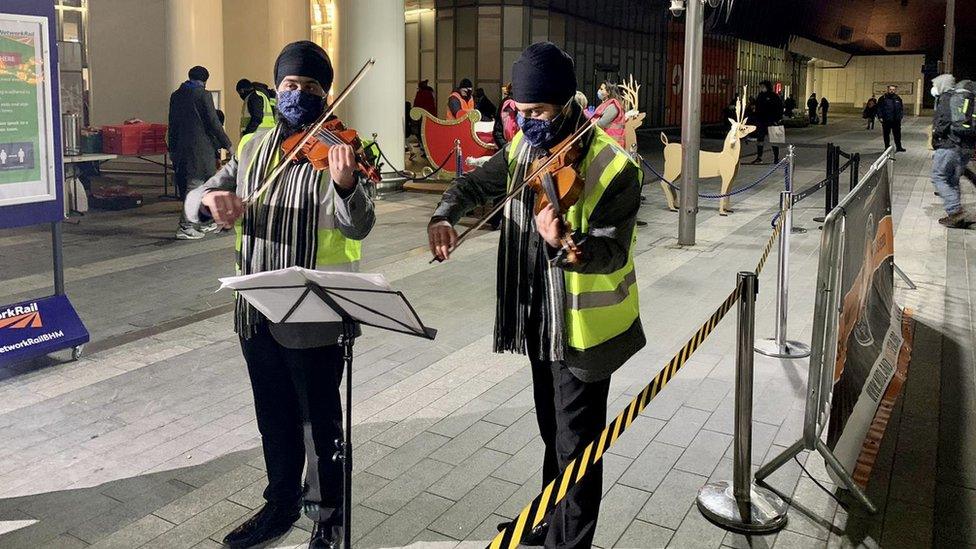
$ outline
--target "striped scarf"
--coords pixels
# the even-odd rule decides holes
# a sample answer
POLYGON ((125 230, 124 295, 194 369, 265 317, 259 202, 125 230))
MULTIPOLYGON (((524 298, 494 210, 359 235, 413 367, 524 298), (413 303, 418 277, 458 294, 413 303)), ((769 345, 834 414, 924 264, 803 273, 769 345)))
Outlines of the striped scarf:
MULTIPOLYGON (((564 345, 564 281, 561 269, 550 264, 545 255, 545 245, 535 227, 534 214, 535 192, 527 185, 519 195, 508 202, 505 206, 498 260, 496 317, 494 351, 527 354, 526 329, 537 330, 537 338, 541 342, 538 359, 545 361, 559 361, 563 359, 564 345), (538 253, 530 258, 530 238, 538 241, 538 253), (538 319, 538 325, 530 325, 530 313, 533 319, 538 319), (533 291, 540 291, 541 295, 533 296, 533 291), (534 305, 541 310, 530 311, 534 305)), ((515 160, 516 166, 509 188, 520 185, 531 160, 539 152, 525 142, 515 160)))
MULTIPOLYGON (((317 233, 322 175, 314 170, 309 162, 290 165, 265 192, 258 202, 248 207, 242 219, 242 239, 238 260, 243 275, 297 266, 311 269, 315 268, 317 249, 317 233)), ((244 174, 244 196, 250 196, 260 188, 265 178, 280 158, 280 144, 285 136, 280 123, 264 136, 244 174)), ((245 339, 252 337, 257 327, 265 321, 265 317, 237 294, 235 308, 235 331, 245 339)))

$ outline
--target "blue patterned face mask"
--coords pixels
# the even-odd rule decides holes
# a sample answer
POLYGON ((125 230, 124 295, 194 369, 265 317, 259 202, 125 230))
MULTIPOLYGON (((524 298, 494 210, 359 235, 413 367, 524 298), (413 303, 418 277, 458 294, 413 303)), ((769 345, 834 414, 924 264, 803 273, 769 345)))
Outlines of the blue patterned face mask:
POLYGON ((542 147, 551 144, 557 134, 562 127, 565 118, 563 114, 561 113, 551 120, 546 120, 534 118, 526 118, 519 112, 516 118, 517 123, 522 131, 524 137, 530 144, 536 147, 542 147))
POLYGON ((321 115, 324 109, 324 98, 317 95, 299 90, 278 91, 277 100, 277 110, 286 121, 292 126, 301 127, 312 123, 321 115))

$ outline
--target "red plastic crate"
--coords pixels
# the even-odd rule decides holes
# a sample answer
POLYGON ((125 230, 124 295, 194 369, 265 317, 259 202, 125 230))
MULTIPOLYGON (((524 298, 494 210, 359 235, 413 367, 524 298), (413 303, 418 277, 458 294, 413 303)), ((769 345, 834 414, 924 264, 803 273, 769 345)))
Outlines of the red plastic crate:
POLYGON ((110 126, 104 126, 102 130, 103 136, 103 148, 104 152, 123 155, 148 155, 163 154, 167 152, 166 138, 167 126, 163 124, 152 124, 141 122, 110 126))
POLYGON ((143 134, 149 129, 150 124, 142 123, 137 123, 133 124, 128 124, 103 126, 102 130, 103 138, 103 151, 108 153, 124 155, 135 155, 140 154, 140 150, 142 143, 143 134))

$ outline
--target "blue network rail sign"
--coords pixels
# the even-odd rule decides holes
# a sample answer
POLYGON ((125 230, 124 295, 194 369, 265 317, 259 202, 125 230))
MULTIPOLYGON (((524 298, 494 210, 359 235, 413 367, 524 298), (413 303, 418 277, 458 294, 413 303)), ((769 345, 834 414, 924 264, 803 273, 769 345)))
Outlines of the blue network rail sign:
POLYGON ((62 294, 0 307, 0 366, 40 356, 63 349, 79 346, 89 341, 89 334, 66 296, 62 294))

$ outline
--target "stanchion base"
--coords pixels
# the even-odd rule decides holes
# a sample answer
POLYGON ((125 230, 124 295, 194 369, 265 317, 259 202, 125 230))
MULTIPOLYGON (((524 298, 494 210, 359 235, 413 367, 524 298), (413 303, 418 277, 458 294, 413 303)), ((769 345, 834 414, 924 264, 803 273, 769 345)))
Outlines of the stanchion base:
POLYGON ((781 348, 773 338, 768 339, 757 340, 755 347, 755 351, 766 356, 777 358, 786 358, 795 359, 808 357, 811 352, 810 346, 796 341, 786 340, 785 348, 781 348))
POLYGON ((781 529, 787 522, 787 506, 781 498, 771 491, 752 483, 750 501, 741 503, 733 494, 733 485, 725 480, 707 484, 700 489, 697 499, 698 508, 705 518, 726 529, 748 534, 769 533, 781 529))

